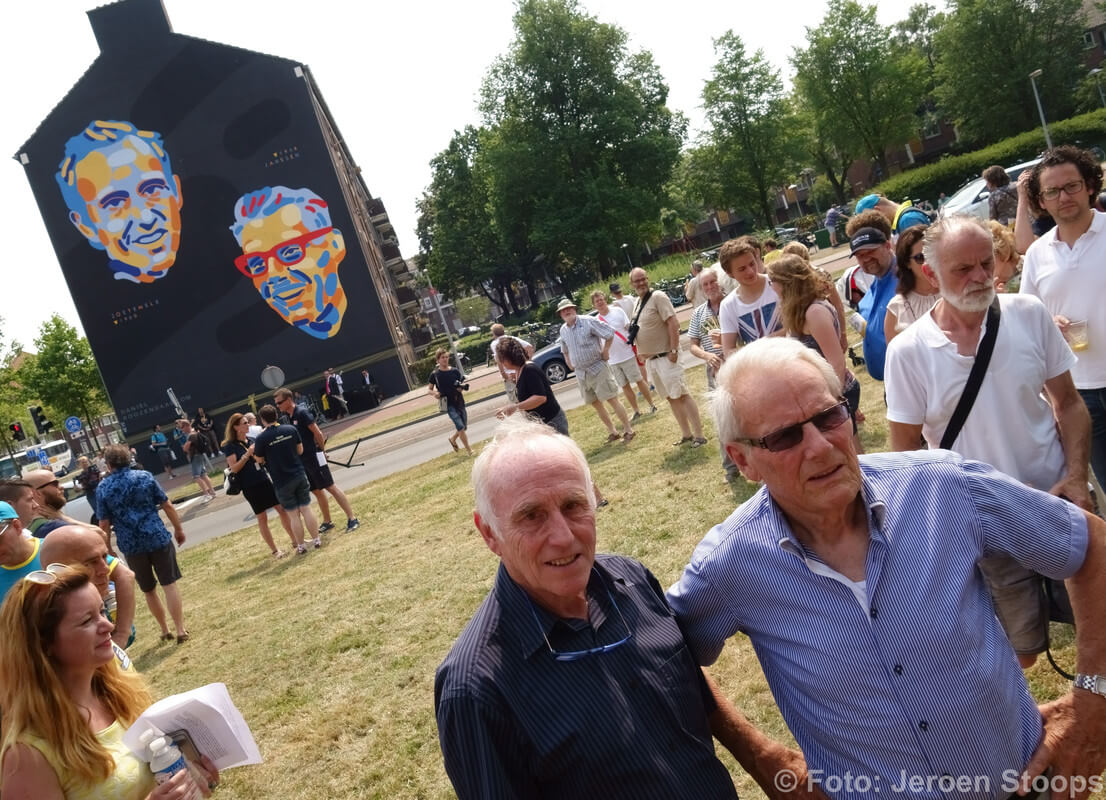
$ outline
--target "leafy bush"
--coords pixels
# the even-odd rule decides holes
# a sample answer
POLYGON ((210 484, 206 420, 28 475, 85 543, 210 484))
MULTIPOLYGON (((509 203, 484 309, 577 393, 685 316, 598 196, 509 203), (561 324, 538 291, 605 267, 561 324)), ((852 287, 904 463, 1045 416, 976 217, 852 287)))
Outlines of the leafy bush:
MULTIPOLYGON (((1039 155, 1045 148, 1043 131, 1038 128, 998 142, 987 147, 964 154, 944 158, 936 163, 903 172, 882 182, 871 190, 896 201, 908 199, 927 199, 935 204, 940 192, 950 195, 966 182, 979 177, 984 168, 993 164, 1008 166, 1031 160, 1039 155)), ((1049 129, 1054 145, 1078 143, 1085 147, 1100 146, 1106 141, 1106 109, 1099 110, 1050 124, 1049 129)))

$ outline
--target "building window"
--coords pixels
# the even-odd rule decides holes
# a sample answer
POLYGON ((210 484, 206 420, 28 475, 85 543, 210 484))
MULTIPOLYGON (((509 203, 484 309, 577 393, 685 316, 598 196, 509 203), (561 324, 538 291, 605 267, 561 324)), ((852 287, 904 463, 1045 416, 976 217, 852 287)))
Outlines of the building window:
POLYGON ((1094 34, 1092 31, 1085 31, 1083 37, 1085 49, 1091 49, 1096 46, 1096 42, 1094 34))
POLYGON ((923 119, 922 133, 924 138, 929 139, 936 138, 942 135, 940 117, 936 113, 928 112, 923 119))

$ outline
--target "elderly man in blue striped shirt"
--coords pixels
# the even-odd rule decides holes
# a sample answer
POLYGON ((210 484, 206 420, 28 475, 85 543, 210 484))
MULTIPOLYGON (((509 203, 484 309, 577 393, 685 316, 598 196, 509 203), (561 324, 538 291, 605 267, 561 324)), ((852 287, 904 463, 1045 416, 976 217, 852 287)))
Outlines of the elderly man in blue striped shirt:
POLYGON ((553 798, 619 800, 737 800, 729 772, 715 756, 712 732, 774 797, 771 775, 786 769, 802 772, 802 757, 759 734, 712 686, 695 664, 655 577, 637 561, 612 555, 595 555, 595 502, 586 458, 575 443, 544 425, 516 417, 505 423, 474 464, 472 477, 476 498, 475 523, 488 547, 502 559, 492 589, 439 668, 435 682, 435 707, 445 767, 461 800, 553 798))
POLYGON ((1029 790, 1049 789, 1078 798, 1101 786, 1106 754, 1106 591, 1106 523, 1061 499, 1027 487, 987 465, 944 451, 855 455, 839 380, 824 359, 794 340, 768 339, 750 344, 723 365, 712 404, 719 436, 746 477, 765 485, 702 541, 667 598, 700 665, 713 663, 729 637, 741 631, 749 637, 780 710, 806 758, 809 780, 834 798, 890 796, 992 800, 1024 788, 1018 780, 1041 777, 1029 790), (1077 620, 1078 677, 1072 692, 1038 709, 996 615, 977 562, 993 553, 1006 553, 1037 573, 1066 580, 1077 620))

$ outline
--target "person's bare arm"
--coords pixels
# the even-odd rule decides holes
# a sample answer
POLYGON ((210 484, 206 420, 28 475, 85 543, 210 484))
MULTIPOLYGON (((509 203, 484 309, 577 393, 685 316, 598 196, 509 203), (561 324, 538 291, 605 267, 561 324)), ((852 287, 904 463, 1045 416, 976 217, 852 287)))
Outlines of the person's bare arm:
POLYGON ((253 445, 251 445, 247 450, 247 457, 239 459, 236 454, 232 453, 228 454, 227 457, 228 468, 235 474, 239 473, 247 464, 249 459, 248 456, 253 452, 253 445))
POLYGON ((56 773, 39 750, 25 744, 17 743, 5 753, 3 761, 3 800, 65 800, 65 795, 61 787, 56 773))
POLYGON ((712 734, 734 757, 770 798, 797 798, 804 797, 825 798, 817 786, 809 782, 805 759, 799 751, 787 748, 761 733, 722 693, 704 670, 703 675, 712 695, 716 708, 708 717, 712 734))
POLYGON ((847 321, 845 309, 840 295, 834 283, 829 281, 827 298, 833 306, 838 319, 838 336, 842 354, 848 349, 848 342, 846 330, 847 321))
POLYGON ((318 450, 323 450, 326 442, 326 438, 316 422, 314 422, 309 426, 318 450))
POLYGON ((890 449, 897 452, 918 450, 922 439, 922 425, 887 421, 890 435, 890 449))
POLYGON ((122 562, 117 561, 111 575, 111 580, 115 583, 116 611, 115 629, 111 637, 120 648, 125 647, 129 638, 135 615, 136 594, 134 573, 122 562))
MULTIPOLYGON (((1106 698, 1082 689, 1074 689, 1057 700, 1040 706, 1045 725, 1044 739, 1022 774, 1031 780, 1051 768, 1053 782, 1062 777, 1067 778, 1066 786, 1073 787, 1072 776, 1083 776, 1084 785, 1093 778, 1101 775, 1106 764, 1106 698)), ((1088 527, 1087 550, 1082 567, 1066 582, 1075 618, 1077 672, 1088 675, 1106 675, 1106 630, 1100 622, 1106 618, 1106 592, 1101 591, 1106 582, 1106 522, 1084 511, 1088 527)), ((1071 793, 1073 798, 1085 798, 1089 791, 1071 793)))
POLYGON ((673 313, 666 321, 666 325, 669 343, 669 360, 674 362, 679 360, 679 338, 680 334, 678 318, 673 313), (674 358, 671 351, 675 351, 674 358))
POLYGON ((575 371, 570 360, 568 350, 566 346, 562 343, 561 349, 562 355, 566 365, 567 370, 570 372, 575 371))
POLYGON ((1028 181, 1031 171, 1027 169, 1019 175, 1017 186, 1018 201, 1014 226, 1015 248, 1018 253, 1024 255, 1032 243, 1037 238, 1033 231, 1033 219, 1029 208, 1028 191, 1028 181))
POLYGON ((891 309, 886 309, 883 321, 885 341, 889 343, 897 334, 897 317, 891 309))
POLYGON ((735 332, 730 333, 724 332, 721 335, 722 337, 723 359, 727 358, 735 352, 738 348, 738 334, 735 332))
POLYGON ((1087 511, 1093 511, 1088 485, 1089 443, 1091 439, 1091 421, 1087 407, 1074 385, 1070 371, 1065 372, 1045 382, 1044 387, 1054 413, 1065 457, 1065 474, 1049 491, 1053 494, 1064 497, 1087 511))
POLYGON ((844 386, 846 366, 845 368, 844 351, 839 348, 839 337, 834 325, 831 313, 824 305, 813 304, 807 308, 806 317, 807 328, 822 351, 825 359, 833 368, 839 380, 844 386))
POLYGON ((175 508, 170 500, 166 499, 160 506, 166 515, 174 529, 174 537, 178 545, 185 543, 185 536, 179 516, 175 508))

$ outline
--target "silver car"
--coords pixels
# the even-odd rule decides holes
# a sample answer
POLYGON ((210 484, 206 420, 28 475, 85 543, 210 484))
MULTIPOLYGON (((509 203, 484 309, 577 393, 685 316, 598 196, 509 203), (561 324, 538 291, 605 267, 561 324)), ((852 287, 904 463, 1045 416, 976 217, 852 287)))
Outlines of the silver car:
MULTIPOLYGON (((965 214, 976 217, 985 221, 990 218, 989 201, 990 193, 984 180, 980 177, 966 184, 957 191, 940 210, 940 215, 965 214)), ((1012 182, 1016 183, 1019 175, 1025 170, 1036 165, 1042 159, 1038 158, 1005 169, 1012 182)))

